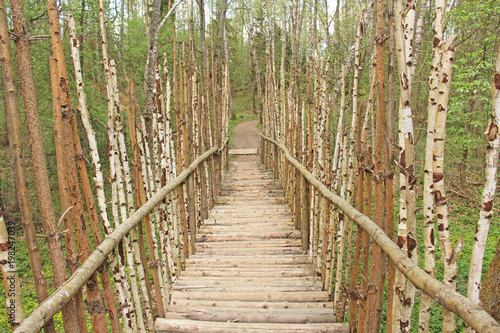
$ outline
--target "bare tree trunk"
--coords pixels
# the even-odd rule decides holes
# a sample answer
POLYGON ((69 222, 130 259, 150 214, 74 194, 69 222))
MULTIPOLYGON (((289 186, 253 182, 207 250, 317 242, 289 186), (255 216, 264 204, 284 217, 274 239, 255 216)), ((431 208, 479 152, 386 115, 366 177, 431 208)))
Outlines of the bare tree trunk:
MULTIPOLYGON (((61 246, 59 230, 56 224, 49 183, 37 106, 35 94, 33 73, 31 63, 31 57, 29 47, 29 42, 25 26, 23 4, 19 1, 11 1, 13 14, 14 28, 19 37, 16 43, 18 54, 19 67, 21 75, 27 122, 31 143, 31 153, 34 166, 36 184, 40 207, 49 246, 49 253, 52 262, 55 281, 57 286, 61 285, 67 278, 63 252, 61 246)), ((46 288, 44 274, 36 239, 34 225, 23 215, 25 234, 29 251, 33 253, 30 257, 40 303, 48 296, 46 288)), ((18 140, 14 140, 18 146, 14 151, 16 155, 20 158, 20 127, 19 118, 17 114, 17 127, 14 120, 10 120, 10 134, 18 136, 18 140), (15 126, 19 130, 16 135, 15 126)), ((73 303, 63 309, 63 317, 65 321, 65 328, 69 331, 78 329, 68 322, 75 319, 74 314, 71 314, 73 303)), ((16 181, 19 193, 20 202, 25 201, 20 207, 28 205, 27 198, 22 200, 22 191, 20 187, 26 184, 25 176, 19 173, 20 178, 16 181)), ((51 321, 45 330, 54 332, 54 325, 51 321)), ((1 57, 6 60, 10 59, 10 51, 1 57)), ((31 207, 27 207, 27 212, 31 218, 31 207)), ((18 158, 18 167, 22 165, 22 159, 18 158)), ((14 84, 13 78, 5 81, 14 84)), ((5 72, 7 64, 3 66, 5 72)), ((8 36, 4 40, 8 41, 8 36)))
MULTIPOLYGON (((385 123, 386 119, 384 102, 385 98, 384 86, 385 76, 384 72, 385 68, 384 64, 385 56, 384 21, 383 17, 384 13, 384 2, 381 0, 377 0, 377 31, 375 39, 376 43, 377 63, 377 115, 376 119, 375 152, 374 185, 374 195, 377 199, 374 203, 374 220, 385 232, 387 228, 387 215, 385 193, 384 175, 386 171, 385 168, 384 159, 388 159, 387 145, 385 141, 386 128, 385 123)), ((378 331, 382 310, 382 299, 385 279, 386 267, 386 256, 378 246, 374 245, 372 252, 372 259, 370 275, 371 279, 370 283, 376 290, 368 294, 367 323, 367 331, 372 332, 378 331)))
POLYGON ((152 8, 151 23, 149 29, 149 47, 147 57, 145 73, 145 108, 144 112, 147 116, 147 124, 150 125, 154 104, 154 95, 153 91, 155 84, 155 69, 156 59, 158 56, 158 38, 160 19, 160 14, 161 0, 153 0, 152 8))
MULTIPOLYGON (((109 227, 109 223, 106 210, 106 203, 104 193, 104 184, 95 134, 92 128, 90 121, 86 104, 86 97, 83 88, 84 87, 79 57, 79 42, 76 36, 76 31, 73 16, 69 14, 68 21, 68 27, 70 31, 70 36, 72 40, 72 52, 78 96, 80 113, 83 125, 86 131, 89 146, 96 174, 94 179, 98 196, 98 204, 101 211, 101 222, 105 227, 109 227)), ((120 332, 120 326, 116 308, 108 270, 106 265, 100 272, 101 280, 103 284, 103 288, 106 295, 106 299, 111 325, 113 332, 120 332)), ((102 241, 99 227, 97 224, 97 213, 93 202, 93 198, 89 198, 92 199, 86 204, 92 211, 92 228, 97 245, 102 241)), ((83 188, 90 192, 90 185, 86 184, 83 188)), ((81 180, 85 181, 89 177, 85 176, 81 180)), ((88 197, 91 195, 84 195, 88 197)))
MULTIPOLYGON (((37 243, 36 235, 27 185, 26 174, 22 152, 22 132, 17 100, 17 92, 14 71, 11 58, 9 38, 3 0, 0 0, 0 46, 0 61, 2 68, 6 94, 7 114, 9 126, 9 144, 11 148, 14 171, 23 228, 25 235, 31 264, 37 289, 38 302, 42 302, 48 295, 40 254, 37 243), (38 280, 41 285, 37 285, 38 280)), ((0 248, 0 264, 5 288, 6 304, 9 322, 12 328, 16 328, 25 318, 19 279, 15 259, 15 244, 14 244, 16 228, 14 221, 10 221, 7 229, 0 209, 0 244, 5 245, 0 248)), ((45 328, 54 332, 53 322, 45 328)))
MULTIPOLYGON (((51 70, 50 68, 53 100, 54 126, 56 146, 56 151, 62 150, 62 141, 60 137, 62 134, 62 128, 60 117, 61 112, 60 95, 59 87, 57 78, 59 77, 58 73, 57 62, 54 58, 50 58, 51 70)), ((60 248, 61 254, 50 261, 57 260, 57 264, 54 265, 62 266, 64 263, 64 269, 59 278, 55 279, 56 283, 63 284, 67 278, 66 267, 66 260, 67 260, 71 260, 74 264, 76 260, 74 256, 76 249, 74 242, 74 240, 69 237, 75 237, 72 233, 70 236, 66 235, 66 245, 67 253, 65 261, 64 258, 64 254, 60 248)), ((80 332, 79 320, 76 311, 77 311, 76 300, 82 294, 75 296, 70 302, 70 308, 68 312, 66 321, 69 321, 67 325, 70 332, 80 332)), ((58 179, 59 187, 63 186, 64 182, 63 175, 63 162, 60 161, 62 155, 56 153, 58 169, 58 179)), ((69 209, 68 199, 65 196, 65 190, 60 187, 61 203, 61 207, 67 207, 64 209, 69 209)), ((73 233, 73 227, 70 225, 68 217, 63 216, 64 228, 68 230, 67 235, 70 231, 73 233)), ((53 219, 55 225, 55 213, 53 219)), ((63 310, 63 321, 65 317, 63 310)), ((54 230, 57 226, 53 226, 54 230)), ((56 234, 56 230, 52 233, 56 234)))
POLYGON ((346 74, 345 70, 345 66, 346 65, 342 64, 341 69, 341 102, 340 106, 339 117, 337 125, 336 139, 334 152, 332 172, 334 175, 335 179, 333 183, 334 185, 334 190, 337 190, 338 185, 340 181, 341 174, 339 166, 341 144, 343 135, 343 127, 345 107, 345 78, 346 74))
MULTIPOLYGON (((364 173, 365 178, 364 191, 365 192, 364 199, 364 214, 370 218, 372 215, 372 204, 373 182, 373 155, 371 146, 368 145, 365 153, 366 159, 366 163, 364 173)), ((369 324, 367 323, 369 311, 368 306, 368 296, 367 287, 369 282, 367 278, 362 278, 360 285, 359 309, 358 332, 366 332, 369 324)), ((363 232, 362 252, 361 265, 361 277, 368 277, 370 269, 369 255, 372 242, 367 232, 363 232)))
MULTIPOLYGON (((55 124, 60 125, 62 131, 58 131, 62 139, 61 145, 56 153, 58 157, 58 173, 61 191, 62 203, 62 208, 74 207, 73 223, 79 245, 78 250, 84 262, 91 254, 91 246, 86 224, 82 195, 80 191, 77 172, 75 163, 75 159, 82 154, 76 126, 75 115, 71 98, 60 32, 59 17, 55 1, 48 0, 49 16, 53 54, 56 60, 57 76, 52 75, 52 79, 56 80, 59 91, 60 110, 55 110, 55 124)), ((87 299, 94 331, 107 331, 103 302, 97 282, 97 278, 94 274, 87 283, 87 299)), ((74 258, 69 267, 72 273, 78 265, 76 247, 72 243, 72 227, 69 220, 66 228, 70 230, 67 236, 70 254, 74 251, 74 258)), ((87 330, 86 316, 80 294, 77 294, 76 298, 80 330, 87 330)), ((81 171, 82 183, 87 190, 87 194, 90 194, 86 168, 83 159, 79 159, 79 167, 81 171)), ((88 198, 88 201, 93 201, 93 198, 88 198)))
MULTIPOLYGON (((101 38, 101 43, 103 62, 107 85, 108 109, 108 116, 107 129, 109 142, 108 147, 108 151, 111 185, 111 202, 113 222, 115 227, 119 225, 117 173, 116 169, 115 160, 118 154, 116 141, 117 137, 114 124, 115 112, 115 99, 111 77, 110 65, 107 50, 106 34, 104 16, 104 2, 99 0, 99 15, 101 38)), ((121 311, 123 323, 122 327, 124 331, 129 332, 137 329, 136 314, 133 308, 132 296, 130 291, 131 287, 127 279, 122 248, 111 261, 111 269, 113 273, 117 290, 117 294, 121 305, 121 311)), ((104 225, 104 231, 108 234, 112 232, 111 224, 107 221, 109 226, 104 225)), ((107 203, 103 202, 100 206, 105 207, 107 203)), ((108 219, 103 219, 105 223, 108 219)), ((103 209, 100 213, 103 214, 103 209)))
MULTIPOLYGON (((403 1, 396 0, 395 21, 395 37, 398 68, 400 83, 399 124, 399 141, 400 191, 400 208, 397 243, 403 251, 408 252, 408 257, 418 263, 418 257, 413 254, 417 252, 416 233, 416 198, 414 186, 416 182, 414 160, 415 162, 413 123, 411 105, 411 89, 413 78, 411 61, 412 47, 411 43, 406 43, 407 40, 413 41, 413 29, 415 18, 414 6, 405 9, 403 1)), ((398 271, 395 277, 394 287, 394 291, 393 307, 392 330, 406 332, 411 330, 410 320, 414 302, 415 289, 413 285, 405 279, 402 273, 398 271)))
MULTIPOLYGON (((353 88, 353 101, 352 108, 353 106, 352 120, 349 135, 349 150, 348 155, 344 155, 344 161, 347 162, 346 168, 347 176, 341 188, 348 190, 345 197, 346 201, 351 202, 354 182, 354 152, 358 119, 358 93, 359 75, 360 61, 359 52, 360 44, 363 32, 362 29, 362 25, 363 11, 360 11, 359 17, 360 17, 357 30, 354 54, 355 58, 355 66, 353 88)), ((340 312, 339 303, 345 297, 340 295, 340 291, 342 286, 343 262, 343 256, 346 239, 351 232, 352 222, 346 219, 341 230, 342 233, 337 263, 337 275, 335 283, 335 298, 334 303, 337 319, 339 319, 340 312)))
MULTIPOLYGON (((392 150, 394 130, 394 79, 395 57, 394 52, 395 46, 394 11, 394 0, 387 0, 388 40, 388 56, 387 77, 386 120, 388 137, 387 142, 389 155, 387 161, 393 161, 394 159, 392 150)), ((392 333, 392 325, 394 313, 393 304, 394 293, 392 292, 396 273, 393 261, 389 261, 388 280, 388 285, 387 314, 387 333, 392 333)), ((393 229, 394 223, 391 218, 389 229, 393 229)), ((388 234, 392 239, 394 232, 388 232, 388 234)), ((393 191, 392 187, 391 189, 388 189, 388 193, 393 191)), ((390 162, 390 168, 392 168, 392 163, 390 162)), ((389 213, 391 210, 387 209, 389 213)))
POLYGON ((252 11, 251 0, 245 0, 247 9, 249 13, 249 34, 254 70, 256 76, 257 90, 258 97, 259 101, 259 105, 260 121, 262 124, 262 116, 264 105, 263 95, 261 83, 260 71, 257 56, 254 38, 254 29, 252 11))
MULTIPOLYGON (((435 242, 434 205, 433 162, 434 136, 437 106, 439 66, 441 59, 441 44, 443 40, 445 25, 444 26, 445 14, 445 1, 437 1, 436 5, 434 23, 434 41, 429 79, 428 119, 424 173, 423 209, 424 215, 423 227, 425 262, 425 270, 429 275, 433 277, 435 273, 435 242)), ((431 298, 427 295, 423 294, 421 298, 419 318, 419 332, 429 332, 431 298)))
POLYGON ((484 254, 491 221, 494 198, 496 190, 498 163, 498 153, 500 145, 500 138, 498 134, 500 119, 500 45, 499 47, 496 61, 496 65, 492 90, 492 103, 493 107, 492 114, 492 120, 488 126, 487 133, 488 145, 486 149, 486 179, 481 201, 482 204, 472 251, 468 287, 468 297, 474 302, 479 304, 479 298, 484 254))
MULTIPOLYGON (((23 229, 25 236, 38 297, 40 303, 48 296, 46 283, 33 221, 32 210, 28 192, 24 159, 22 153, 23 148, 21 123, 17 101, 17 92, 13 67, 10 50, 10 43, 2 43, 0 51, 4 82, 6 90, 6 108, 7 114, 6 119, 8 126, 7 134, 11 149, 11 157, 15 184, 16 200, 20 207, 23 229)), ((35 94, 33 74, 28 37, 25 27, 23 3, 15 0, 11 2, 12 17, 14 24, 14 31, 18 37, 16 41, 17 55, 22 88, 29 134, 31 139, 31 154, 34 166, 43 167, 46 172, 45 156, 43 148, 35 94), (36 164, 42 162, 44 164, 36 164)), ((5 41, 9 40, 3 1, 1 1, 0 16, 1 39, 5 41)), ((54 323, 50 322, 46 327, 46 331, 54 331, 54 323)), ((35 178, 39 175, 35 167, 35 178)), ((48 197, 51 203, 50 191, 48 197)))
MULTIPOLYGON (((457 266, 457 260, 464 242, 461 238, 454 249, 450 237, 448 214, 448 208, 445 188, 444 183, 444 144, 449 95, 453 70, 454 55, 454 51, 456 36, 452 35, 448 41, 443 45, 442 52, 441 69, 438 82, 437 109, 434 138, 433 161, 433 167, 434 195, 439 236, 441 247, 441 251, 444 262, 444 284, 454 290, 456 286, 457 266)), ((446 309, 443 309, 443 332, 454 332, 456 328, 455 319, 455 314, 446 309)))
MULTIPOLYGON (((151 313, 148 289, 145 282, 146 276, 144 267, 141 261, 136 228, 133 228, 125 239, 125 244, 128 250, 127 257, 129 268, 132 290, 135 300, 136 311, 139 325, 143 325, 142 311, 144 310, 146 318, 146 323, 149 330, 152 330, 153 324, 153 318, 151 313), (133 277, 136 272, 142 297, 137 297, 136 285, 133 277)), ((117 75, 114 62, 112 59, 110 64, 112 83, 112 88, 114 92, 116 109, 115 126, 118 138, 118 144, 120 153, 122 172, 122 179, 120 179, 119 188, 122 182, 126 183, 121 189, 126 191, 126 211, 122 201, 121 208, 122 222, 129 216, 133 214, 135 210, 128 155, 126 149, 125 137, 123 133, 122 124, 122 120, 117 82, 117 75)))

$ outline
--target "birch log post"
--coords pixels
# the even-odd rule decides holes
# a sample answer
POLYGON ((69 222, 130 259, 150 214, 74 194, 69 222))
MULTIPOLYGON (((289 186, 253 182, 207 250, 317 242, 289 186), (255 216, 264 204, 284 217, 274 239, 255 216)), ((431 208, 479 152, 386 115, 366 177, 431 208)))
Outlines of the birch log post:
MULTIPOLYGON (((111 182, 111 205, 113 222, 115 227, 119 224, 117 181, 117 177, 115 163, 115 159, 118 153, 116 141, 117 137, 114 120, 115 114, 115 96, 112 87, 110 67, 107 49, 107 42, 104 15, 104 1, 99 0, 99 18, 102 56, 106 80, 107 94, 108 119, 107 124, 109 170, 111 182)), ((121 313, 123 324, 121 329, 125 332, 129 332, 136 328, 136 316, 131 298, 130 285, 126 276, 125 265, 123 265, 123 258, 118 253, 111 257, 110 263, 110 267, 113 273, 117 294, 121 307, 121 313)), ((106 212, 106 200, 104 194, 104 188, 99 187, 99 184, 96 184, 98 192, 98 200, 105 231, 106 235, 110 235, 113 231, 106 212)))
MULTIPOLYGON (((455 248, 453 247, 449 230, 448 207, 444 182, 444 154, 445 150, 444 146, 449 95, 453 71, 454 51, 456 36, 452 35, 449 39, 443 46, 442 51, 441 70, 439 74, 438 84, 437 107, 434 138, 433 161, 433 167, 434 197, 436 208, 437 223, 442 256, 444 263, 444 282, 450 288, 455 289, 458 266, 457 261, 463 245, 463 239, 459 240, 455 248)), ((443 332, 454 332, 456 328, 455 319, 455 315, 447 309, 443 309, 443 332)))
POLYGON ((342 63, 341 70, 341 101, 337 126, 335 145, 333 160, 332 165, 332 172, 335 176, 333 183, 334 190, 336 190, 340 181, 340 170, 339 163, 341 152, 343 131, 343 127, 345 107, 345 91, 346 85, 345 80, 346 72, 344 63, 342 63))
MULTIPOLYGON (((98 198, 98 205, 100 209, 101 224, 103 224, 105 229, 110 227, 106 209, 106 204, 104 192, 104 187, 103 176, 100 163, 100 159, 95 134, 92 128, 87 108, 86 99, 80 61, 79 46, 79 42, 76 36, 76 30, 74 18, 71 14, 68 17, 68 25, 71 41, 71 45, 78 99, 78 106, 81 116, 82 121, 87 137, 94 167, 95 167, 95 176, 94 180, 96 187, 98 198)), ((100 271, 100 276, 105 294, 111 325, 113 332, 119 332, 121 331, 111 284, 108 269, 100 271)), ((101 231, 97 225, 97 214, 94 210, 95 218, 92 222, 92 228, 97 245, 102 241, 101 231)), ((93 207, 93 199, 89 205, 89 207, 93 207)))
MULTIPOLYGON (((434 39, 429 77, 429 93, 427 110, 428 116, 424 170, 423 211, 424 215, 423 225, 424 253, 424 264, 425 270, 430 276, 434 277, 435 271, 435 233, 434 210, 433 179, 433 156, 434 138, 437 104, 439 65, 441 61, 441 46, 444 36, 445 4, 445 0, 438 0, 436 3, 434 23, 434 39)), ((428 295, 424 294, 421 297, 418 329, 420 333, 425 333, 429 331, 431 299, 428 295)))
MULTIPOLYGON (((386 120, 384 100, 385 96, 384 88, 385 84, 385 57, 384 16, 385 5, 382 0, 377 0, 377 24, 375 40, 376 44, 377 76, 377 96, 376 119, 374 155, 374 173, 373 177, 374 185, 374 197, 378 199, 374 201, 374 220, 381 228, 385 232, 387 232, 388 215, 387 212, 387 197, 385 191, 385 183, 386 167, 385 160, 389 158, 387 146, 385 141, 386 131, 385 119, 386 120)), ((368 293, 367 306, 367 330, 374 333, 378 328, 380 322, 382 310, 382 300, 385 282, 386 266, 386 256, 379 244, 374 244, 372 250, 372 255, 370 271, 370 284, 372 284, 374 289, 368 293)), ((393 223, 391 218, 389 223, 393 223)))
POLYGON ((333 193, 323 184, 317 179, 299 162, 290 155, 287 148, 272 139, 261 134, 262 139, 274 144, 283 151, 287 160, 294 165, 312 186, 322 195, 363 229, 380 248, 395 264, 397 269, 401 271, 415 286, 423 292, 431 296, 435 301, 448 310, 458 315, 467 323, 476 330, 480 332, 497 332, 500 328, 500 324, 493 319, 485 310, 454 290, 446 286, 441 282, 431 277, 423 270, 416 265, 390 238, 372 219, 358 211, 354 207, 337 195, 333 193))
MULTIPOLYGON (((398 228, 398 245, 408 253, 408 257, 417 262, 417 244, 416 223, 415 164, 413 122, 411 106, 411 93, 412 79, 410 58, 412 51, 411 43, 406 43, 407 38, 412 40, 415 11, 413 6, 406 9, 402 0, 396 0, 395 15, 395 36, 397 61, 400 86, 399 121, 399 159, 400 181, 400 214, 398 228)), ((402 274, 398 270, 395 275, 394 288, 389 292, 394 293, 393 302, 392 332, 409 332, 411 328, 410 321, 414 302, 415 290, 412 284, 407 282, 402 274)))

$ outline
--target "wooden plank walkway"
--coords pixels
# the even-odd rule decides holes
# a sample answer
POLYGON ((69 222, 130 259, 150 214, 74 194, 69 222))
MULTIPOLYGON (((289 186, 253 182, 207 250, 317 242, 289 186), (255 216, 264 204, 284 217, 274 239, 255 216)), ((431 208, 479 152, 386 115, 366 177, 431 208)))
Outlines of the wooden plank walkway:
POLYGON ((269 332, 349 332, 349 324, 333 323, 333 310, 328 294, 322 290, 321 279, 313 272, 311 259, 302 251, 300 233, 294 229, 291 212, 284 202, 280 185, 256 162, 232 162, 224 184, 223 193, 208 219, 201 226, 196 244, 197 253, 188 259, 185 270, 173 287, 171 295, 171 304, 165 319, 157 319, 155 327, 157 332, 269 332))
POLYGON ((244 149, 229 149, 228 155, 256 155, 257 153, 257 148, 248 148, 244 149))

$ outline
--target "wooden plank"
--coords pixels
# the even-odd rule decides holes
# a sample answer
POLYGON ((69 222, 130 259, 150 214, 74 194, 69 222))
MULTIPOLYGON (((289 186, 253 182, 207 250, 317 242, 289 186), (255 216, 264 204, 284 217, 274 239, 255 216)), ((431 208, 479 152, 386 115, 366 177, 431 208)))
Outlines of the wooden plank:
POLYGON ((180 279, 176 283, 183 281, 189 282, 190 281, 204 281, 216 283, 226 283, 237 282, 243 284, 249 282, 261 283, 265 284, 271 281, 280 281, 292 283, 299 281, 307 285, 315 282, 316 281, 321 281, 316 277, 307 276, 297 277, 250 277, 242 276, 244 277, 227 276, 223 277, 203 276, 186 276, 182 275, 180 279))
POLYGON ((276 278, 268 279, 236 279, 219 281, 219 279, 215 280, 203 279, 187 279, 183 278, 178 280, 172 288, 174 290, 181 290, 181 288, 212 288, 220 286, 230 288, 240 287, 242 291, 249 287, 280 287, 286 288, 290 287, 313 288, 319 288, 320 291, 323 283, 318 279, 307 281, 303 279, 276 278))
POLYGON ((323 308, 295 309, 280 309, 258 308, 251 309, 239 308, 221 308, 201 307, 191 308, 171 307, 166 318, 185 318, 203 321, 207 320, 221 322, 259 323, 327 323, 333 321, 333 309, 323 308))
POLYGON ((202 300, 190 300, 173 298, 171 304, 172 306, 185 307, 192 307, 237 308, 259 308, 282 309, 290 309, 325 308, 333 308, 333 302, 260 302, 238 301, 224 301, 202 300))
POLYGON ((155 331, 159 333, 164 332, 250 332, 307 332, 340 333, 349 333, 349 325, 342 323, 319 323, 297 324, 263 323, 245 323, 223 322, 201 321, 185 319, 172 319, 170 320, 158 318, 155 323, 155 331))
POLYGON ((289 260, 296 261, 296 260, 303 261, 307 261, 312 263, 312 260, 310 256, 304 252, 297 254, 285 254, 281 256, 266 255, 268 256, 263 255, 258 257, 250 257, 247 255, 237 256, 233 256, 229 257, 224 255, 219 254, 209 255, 211 256, 196 254, 192 255, 186 260, 194 260, 192 261, 199 260, 207 261, 216 260, 242 260, 242 261, 246 260, 253 261, 251 260, 258 261, 275 261, 280 262, 289 260))
MULTIPOLYGON (((213 263, 208 266, 210 269, 218 269, 218 268, 222 269, 231 268, 240 268, 246 270, 253 267, 257 268, 260 270, 273 270, 296 269, 306 270, 309 269, 313 269, 312 265, 308 264, 270 264, 264 265, 266 264, 261 264, 242 262, 228 262, 226 263, 213 263)), ((186 270, 195 269, 197 268, 199 264, 187 263, 186 266, 186 270)))
POLYGON ((228 155, 256 155, 257 153, 257 148, 250 148, 246 149, 229 149, 228 155))
POLYGON ((322 285, 310 286, 302 284, 293 286, 288 284, 288 286, 272 284, 268 285, 256 284, 249 284, 241 285, 241 283, 230 283, 232 284, 216 285, 195 285, 191 284, 187 285, 183 285, 177 284, 172 287, 172 292, 222 292, 257 292, 261 293, 286 292, 294 292, 298 291, 302 292, 313 291, 322 291, 322 285))
MULTIPOLYGON (((175 299, 201 300, 222 301, 239 301, 262 302, 326 302, 330 301, 330 298, 326 292, 318 291, 311 291, 309 292, 278 292, 270 294, 269 293, 251 292, 215 292, 185 293, 187 292, 179 293, 175 293, 175 299)), ((173 294, 172 298, 174 298, 173 294)))

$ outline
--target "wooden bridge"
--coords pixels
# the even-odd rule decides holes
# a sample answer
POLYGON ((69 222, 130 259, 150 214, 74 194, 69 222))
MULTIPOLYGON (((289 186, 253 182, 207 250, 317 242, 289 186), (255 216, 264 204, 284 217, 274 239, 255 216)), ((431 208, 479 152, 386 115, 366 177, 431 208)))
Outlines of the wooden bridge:
POLYGON ((300 233, 295 229, 290 208, 285 202, 281 186, 259 162, 233 162, 225 180, 222 194, 207 220, 201 225, 197 239, 196 253, 187 260, 186 269, 173 286, 170 305, 165 319, 157 319, 155 327, 157 332, 186 331, 225 331, 229 332, 252 331, 286 331, 349 332, 349 324, 334 324, 333 305, 327 292, 323 290, 321 278, 314 271, 311 257, 303 251, 300 233))
MULTIPOLYGON (((414 285, 444 307, 458 315, 479 332, 498 332, 499 324, 481 308, 473 304, 469 299, 446 287, 421 269, 370 219, 332 192, 289 154, 286 147, 264 136, 261 150, 264 164, 253 162, 229 163, 229 172, 223 172, 222 186, 216 181, 212 190, 220 193, 206 219, 202 222, 203 211, 197 211, 202 205, 194 200, 188 207, 188 218, 179 224, 181 236, 169 243, 167 237, 176 236, 159 226, 158 232, 164 232, 167 247, 158 251, 160 266, 147 266, 143 273, 155 269, 165 273, 163 279, 155 280, 149 289, 161 291, 148 299, 137 297, 132 299, 135 311, 123 312, 128 303, 121 303, 121 330, 125 332, 178 332, 182 331, 213 332, 291 331, 310 332, 346 332, 352 330, 370 332, 379 331, 380 307, 370 307, 370 297, 384 285, 364 285, 370 292, 364 293, 356 280, 347 278, 341 287, 332 288, 337 265, 344 260, 342 254, 335 254, 334 225, 328 222, 340 214, 328 214, 327 206, 340 213, 356 224, 414 285), (349 304, 351 323, 344 323, 343 314, 349 304), (310 204, 308 193, 314 193, 317 204, 310 204), (297 191, 283 192, 282 183, 297 191), (353 289, 348 296, 345 287, 348 281, 353 289), (277 168, 278 163, 283 163, 287 168, 277 168), (177 260, 182 261, 181 266, 174 265, 177 260), (337 296, 344 293, 343 299, 337 296)), ((143 219, 181 187, 197 192, 197 177, 204 174, 209 180, 211 171, 217 173, 226 169, 228 149, 225 143, 221 148, 214 147, 197 158, 174 179, 169 182, 108 236, 64 284, 25 319, 15 332, 37 332, 79 292, 92 275, 109 260, 120 243, 143 219)), ((199 200, 212 192, 206 186, 199 200)))

